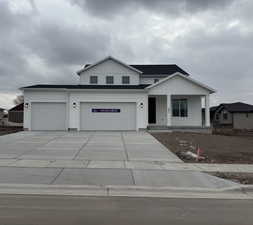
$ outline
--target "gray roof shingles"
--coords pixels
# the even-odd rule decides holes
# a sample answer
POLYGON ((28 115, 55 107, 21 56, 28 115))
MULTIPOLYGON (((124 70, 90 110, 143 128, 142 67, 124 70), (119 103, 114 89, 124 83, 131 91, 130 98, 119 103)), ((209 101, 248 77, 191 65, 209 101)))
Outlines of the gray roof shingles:
MULTIPOLYGON (((189 75, 188 73, 175 64, 136 64, 132 65, 129 65, 132 67, 143 72, 141 75, 141 76, 146 75, 157 75, 155 76, 164 75, 171 75, 177 72, 179 72, 183 74, 184 75, 189 75)), ((92 64, 86 64, 84 67, 84 68, 89 66, 92 64)))
POLYGON ((253 105, 251 105, 244 103, 240 102, 236 102, 234 103, 223 103, 218 106, 212 107, 210 109, 211 112, 215 112, 216 110, 220 110, 221 108, 225 108, 228 112, 235 113, 248 113, 253 112, 253 105))

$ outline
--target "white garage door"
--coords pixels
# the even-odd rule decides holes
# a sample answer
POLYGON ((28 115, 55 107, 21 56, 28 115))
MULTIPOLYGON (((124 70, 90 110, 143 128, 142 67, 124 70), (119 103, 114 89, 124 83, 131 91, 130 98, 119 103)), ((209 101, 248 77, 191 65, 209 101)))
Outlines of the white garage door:
POLYGON ((61 130, 66 130, 66 104, 64 103, 32 103, 31 110, 31 116, 32 120, 31 122, 32 130, 56 130, 54 131, 61 130))
POLYGON ((136 103, 81 103, 81 130, 136 130, 136 103))

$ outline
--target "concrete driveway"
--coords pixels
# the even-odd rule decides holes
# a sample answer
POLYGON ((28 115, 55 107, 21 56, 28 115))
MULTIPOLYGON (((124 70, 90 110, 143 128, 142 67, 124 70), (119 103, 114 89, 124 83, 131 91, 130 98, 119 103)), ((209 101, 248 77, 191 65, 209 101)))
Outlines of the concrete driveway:
POLYGON ((230 187, 235 184, 200 172, 192 171, 178 171, 173 168, 179 163, 183 163, 178 157, 171 152, 154 138, 146 132, 22 132, 0 137, 0 183, 37 184, 83 185, 126 185, 149 186, 160 186, 210 188, 220 188, 230 187))
POLYGON ((22 132, 0 137, 0 159, 31 159, 42 160, 42 159, 53 160, 59 159, 66 160, 80 160, 125 161, 137 160, 140 161, 157 161, 182 162, 179 158, 171 152, 159 142, 146 132, 72 132, 22 132))

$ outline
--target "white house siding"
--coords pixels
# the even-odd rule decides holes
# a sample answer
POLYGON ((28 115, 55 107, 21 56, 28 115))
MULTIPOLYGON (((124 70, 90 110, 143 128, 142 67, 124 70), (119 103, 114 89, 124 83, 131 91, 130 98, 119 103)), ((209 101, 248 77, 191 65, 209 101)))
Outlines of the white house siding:
POLYGON ((209 91, 206 89, 198 85, 179 76, 175 76, 166 81, 150 89, 149 90, 149 95, 195 95, 209 95, 209 91))
MULTIPOLYGON (((201 97, 206 96, 209 98, 209 91, 206 89, 198 85, 179 76, 176 76, 150 89, 148 95, 166 95, 172 98, 177 98, 175 97, 184 98, 188 98, 188 117, 181 118, 175 117, 171 117, 171 126, 202 126, 201 101, 201 97)), ((172 108, 165 103, 167 108, 166 110, 169 115, 168 109, 172 115, 172 108)))
MULTIPOLYGON (((24 93, 24 102, 29 104, 28 107, 24 107, 24 128, 30 130, 31 130, 32 114, 31 116, 32 108, 32 103, 41 103, 45 102, 58 103, 63 102, 67 104, 67 108, 69 108, 68 105, 68 93, 64 91, 29 91, 25 90, 24 93)), ((67 121, 69 115, 68 111, 67 109, 66 115, 67 121)), ((42 116, 47 116, 45 115, 44 115, 42 116)))
POLYGON ((140 82, 139 73, 124 66, 112 60, 107 60, 98 65, 93 67, 82 73, 81 72, 80 79, 80 84, 86 85, 89 84, 90 80, 90 76, 98 76, 98 85, 105 85, 106 83, 106 76, 114 76, 114 85, 122 85, 122 76, 129 76, 130 78, 130 85, 138 85, 140 82))
POLYGON ((201 97, 199 96, 172 96, 172 99, 178 99, 176 98, 183 99, 187 99, 188 109, 188 116, 186 117, 173 117, 172 115, 171 123, 172 121, 172 126, 202 126, 202 120, 201 101, 201 97))
POLYGON ((143 84, 153 84, 155 79, 159 79, 160 80, 159 78, 154 78, 156 77, 151 78, 141 77, 140 79, 140 83, 143 84))
POLYGON ((238 129, 253 129, 253 113, 233 113, 233 126, 234 124, 233 128, 238 129))
POLYGON ((136 103, 136 129, 146 128, 148 123, 148 109, 147 111, 148 104, 148 100, 147 93, 143 92, 138 92, 133 90, 129 91, 115 91, 110 90, 106 91, 100 91, 98 92, 93 90, 87 91, 78 91, 70 93, 70 98, 69 111, 70 113, 69 128, 76 129, 80 130, 80 122, 81 124, 80 115, 80 103, 84 103, 86 102, 90 103, 101 102, 121 102, 136 103), (73 103, 77 104, 75 108, 73 107, 73 103), (141 107, 141 103, 143 103, 143 107, 141 107))
POLYGON ((31 106, 33 102, 53 102, 57 103, 61 102, 65 102, 67 106, 66 119, 67 124, 67 128, 75 129, 80 130, 80 103, 83 102, 127 102, 136 104, 136 128, 138 129, 147 127, 148 115, 148 109, 147 111, 148 104, 148 100, 147 93, 133 90, 121 91, 112 90, 104 91, 97 91, 91 90, 83 91, 33 91, 24 91, 24 101, 29 104, 28 108, 24 107, 24 128, 31 130, 31 117, 31 106), (74 107, 73 103, 76 103, 76 106, 74 107), (143 107, 141 107, 141 103, 143 103, 143 107))

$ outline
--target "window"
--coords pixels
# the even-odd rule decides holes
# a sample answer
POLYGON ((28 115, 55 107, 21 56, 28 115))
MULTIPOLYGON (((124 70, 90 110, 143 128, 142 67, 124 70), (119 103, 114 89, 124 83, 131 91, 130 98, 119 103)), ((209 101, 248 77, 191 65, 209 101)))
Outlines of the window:
POLYGON ((97 84, 98 82, 98 77, 96 76, 90 76, 90 84, 97 84))
POLYGON ((228 115, 227 112, 223 112, 223 119, 226 120, 228 119, 228 115))
POLYGON ((187 99, 173 99, 172 102, 172 113, 173 117, 187 117, 188 115, 187 99))
POLYGON ((215 117, 218 122, 219 119, 219 114, 217 113, 215 117))
POLYGON ((106 76, 106 84, 113 84, 114 82, 114 77, 112 76, 106 76))
POLYGON ((129 84, 130 82, 130 77, 128 76, 122 76, 122 84, 129 84))
POLYGON ((160 80, 157 78, 156 78, 154 79, 154 83, 156 83, 160 80))

